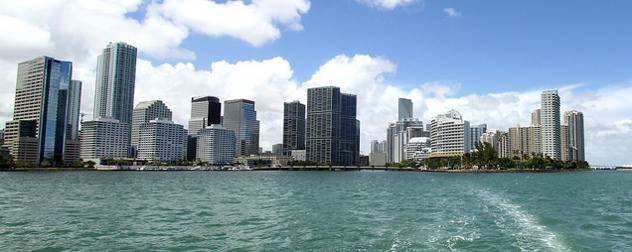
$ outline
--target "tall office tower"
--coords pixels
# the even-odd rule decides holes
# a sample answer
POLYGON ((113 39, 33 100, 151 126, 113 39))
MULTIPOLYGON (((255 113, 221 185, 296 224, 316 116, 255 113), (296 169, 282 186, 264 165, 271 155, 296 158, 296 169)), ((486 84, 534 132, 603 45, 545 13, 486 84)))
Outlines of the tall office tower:
POLYGON ((451 110, 446 114, 437 116, 431 120, 431 131, 430 135, 431 139, 432 156, 436 157, 457 156, 463 155, 469 153, 470 149, 468 148, 470 139, 469 135, 470 133, 469 126, 470 128, 470 123, 462 118, 461 114, 455 110, 451 110))
POLYGON ((540 125, 541 123, 541 109, 534 109, 531 114, 531 125, 540 125))
POLYGON ((172 119, 172 112, 162 101, 158 100, 154 100, 150 101, 145 101, 141 102, 134 108, 133 113, 132 127, 131 134, 131 152, 133 157, 137 156, 137 152, 139 144, 140 134, 140 126, 145 123, 148 123, 153 120, 157 119, 161 119, 171 121, 172 119))
POLYGON ((341 145, 340 150, 340 159, 339 164, 348 165, 354 165, 359 164, 360 152, 359 154, 360 146, 360 122, 356 119, 357 115, 357 95, 341 93, 341 123, 340 127, 341 131, 340 142, 341 145))
POLYGON ((475 150, 476 148, 475 146, 476 142, 480 142, 480 139, 487 130, 487 124, 483 123, 484 124, 470 126, 470 138, 469 143, 470 141, 470 147, 469 145, 470 150, 475 150))
POLYGON ((543 154, 557 160, 561 160, 561 141, 560 136, 561 132, 560 127, 560 98, 557 90, 544 90, 541 95, 541 149, 543 154))
MULTIPOLYGON (((122 42, 112 43, 110 42, 98 57, 96 74, 93 118, 108 117, 116 119, 123 123, 129 124, 128 130, 131 130, 131 126, 133 118, 134 95, 137 52, 137 48, 122 42)), ((129 132, 127 137, 131 137, 131 132, 129 132)))
POLYGON ((30 161, 34 161, 39 164, 46 162, 55 166, 63 164, 63 158, 66 136, 68 96, 72 72, 72 62, 60 61, 49 57, 43 56, 25 62, 19 63, 16 90, 14 113, 13 121, 6 122, 5 145, 9 147, 10 153, 19 158, 23 157, 30 161), (19 121, 34 121, 34 127, 24 127, 25 125, 19 121), (20 132, 22 129, 36 134, 31 134, 20 132), (15 155, 19 152, 27 156, 15 155), (26 136, 31 139, 19 139, 26 136), (37 145, 33 144, 37 140, 37 145), (38 153, 33 157, 33 153, 38 153))
POLYGON ((305 129, 306 119, 306 106, 298 101, 294 101, 292 102, 285 102, 284 105, 283 132, 283 141, 282 154, 286 156, 290 156, 293 150, 305 150, 305 135, 306 133, 305 129))
POLYGON ((342 165, 354 165, 358 163, 359 145, 359 136, 360 124, 356 117, 356 99, 355 95, 341 93, 339 87, 329 86, 323 87, 309 88, 307 100, 306 143, 306 159, 320 163, 326 163, 342 165))
POLYGON ((107 158, 119 159, 127 157, 128 149, 127 143, 129 138, 128 133, 128 124, 122 123, 115 119, 102 117, 89 121, 82 122, 82 130, 80 134, 80 143, 81 141, 80 154, 81 158, 85 160, 107 158))
POLYGON ((173 123, 173 121, 166 119, 155 119, 139 125, 138 159, 149 160, 169 161, 172 162, 182 160, 185 140, 186 138, 186 132, 183 125, 173 123))
POLYGON ((235 152, 235 131, 227 129, 219 125, 214 124, 209 127, 202 129, 198 132, 197 151, 196 156, 202 161, 211 164, 226 164, 233 163, 235 152))
POLYGON ((585 161, 584 133, 583 113, 579 111, 573 110, 564 113, 564 123, 568 128, 568 146, 569 160, 574 161, 585 161))
POLYGON ((196 135, 198 131, 208 126, 216 124, 221 124, 221 104, 219 98, 211 96, 205 96, 201 97, 191 97, 191 119, 189 120, 188 135, 196 135))
POLYGON ((413 104, 411 100, 409 99, 403 98, 399 98, 398 101, 398 121, 402 121, 405 119, 409 118, 413 118, 413 104))
POLYGON ((67 118, 67 128, 68 132, 66 137, 73 140, 78 139, 78 134, 80 114, 80 109, 82 86, 82 82, 77 80, 71 80, 68 91, 68 95, 67 118))
POLYGON ((395 123, 391 123, 387 129, 387 138, 385 146, 385 150, 387 155, 387 163, 398 163, 406 159, 406 149, 405 147, 408 142, 408 140, 414 137, 421 137, 425 135, 423 128, 423 122, 418 120, 417 118, 406 118, 401 121, 395 123))
POLYGON ((259 153, 259 139, 260 123, 257 119, 257 114, 255 110, 255 102, 253 101, 242 99, 235 100, 229 100, 224 102, 224 115, 223 124, 226 129, 233 130, 235 133, 235 156, 255 154, 259 153))

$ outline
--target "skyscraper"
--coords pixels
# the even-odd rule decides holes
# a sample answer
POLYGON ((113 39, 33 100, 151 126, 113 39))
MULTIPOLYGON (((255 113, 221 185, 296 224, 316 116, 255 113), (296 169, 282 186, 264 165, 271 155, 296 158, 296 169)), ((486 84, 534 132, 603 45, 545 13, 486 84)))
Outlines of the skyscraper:
POLYGON ((67 118, 67 132, 68 130, 67 138, 73 140, 78 139, 78 134, 80 114, 80 109, 82 86, 82 82, 77 80, 71 80, 68 91, 68 95, 67 118))
POLYGON ((140 126, 145 123, 148 123, 153 120, 157 119, 161 119, 169 121, 173 120, 172 119, 172 112, 162 101, 158 100, 154 100, 152 101, 144 101, 139 103, 136 107, 133 112, 131 144, 132 152, 131 150, 133 156, 136 156, 136 150, 139 145, 140 131, 140 126))
POLYGON ((211 164, 222 164, 233 163, 235 152, 235 131, 224 128, 223 126, 214 124, 199 131, 197 145, 196 149, 197 151, 196 155, 201 161, 210 163, 211 164))
POLYGON ((30 161, 34 161, 40 164, 47 162, 55 166, 63 164, 63 157, 68 123, 67 116, 69 89, 71 84, 72 66, 71 62, 57 60, 53 58, 43 56, 18 64, 18 75, 16 85, 16 94, 13 121, 6 122, 5 143, 9 148, 11 153, 19 159, 23 157, 30 161), (18 153, 28 153, 28 155, 15 155, 18 153), (30 121, 33 123, 24 123, 20 121, 30 121), (32 157, 33 153, 37 153, 36 157, 32 157), (28 132, 36 133, 30 135, 28 132), (37 145, 32 144, 37 141, 37 145))
POLYGON ((568 159, 571 161, 585 161, 584 140, 584 132, 583 113, 579 111, 573 110, 564 113, 564 123, 568 128, 568 155, 569 153, 568 159))
POLYGON ((458 111, 452 110, 443 115, 440 115, 432 119, 431 124, 431 142, 432 156, 436 157, 455 156, 463 155, 470 152, 470 136, 469 138, 470 130, 469 131, 470 123, 462 118, 461 114, 458 111))
POLYGON ((259 151, 259 130, 260 124, 257 118, 257 114, 255 110, 255 105, 254 101, 242 99, 235 100, 229 100, 224 102, 224 117, 223 124, 226 129, 233 130, 235 133, 235 156, 244 155, 257 154, 259 151))
POLYGON ((327 86, 326 87, 310 88, 308 90, 307 104, 306 137, 306 156, 307 160, 322 163, 331 163, 341 165, 354 165, 358 163, 360 122, 356 118, 356 106, 357 100, 355 95, 340 93, 340 87, 327 86))
POLYGON ((541 134, 541 149, 543 154, 557 160, 561 160, 561 142, 560 135, 561 137, 560 123, 560 98, 557 90, 544 90, 541 95, 541 108, 540 112, 541 134))
POLYGON ((122 42, 114 43, 110 42, 98 57, 95 86, 94 105, 94 110, 93 114, 94 118, 105 117, 113 118, 130 125, 129 130, 131 129, 133 114, 136 66, 137 52, 137 48, 122 42))
POLYGON ((191 117, 189 121, 188 135, 196 135, 198 131, 208 126, 216 124, 221 124, 221 104, 219 98, 211 96, 206 96, 202 97, 195 97, 191 98, 191 117))
POLYGON ((89 121, 82 122, 82 130, 80 134, 81 148, 80 155, 83 160, 97 160, 103 158, 109 158, 118 159, 127 157, 128 149, 128 124, 121 123, 116 119, 104 117, 100 117, 89 121))
POLYGON ((413 118, 413 104, 411 100, 409 99, 403 98, 399 98, 398 101, 398 121, 403 121, 404 119, 413 118))
POLYGON ((305 132, 306 116, 306 106, 298 101, 284 103, 283 135, 282 152, 283 155, 290 156, 292 150, 305 150, 305 138, 306 130, 305 132))
POLYGON ((182 160, 183 155, 186 132, 182 125, 173 123, 173 121, 164 119, 155 119, 139 125, 138 159, 151 160, 168 161, 173 162, 182 160))

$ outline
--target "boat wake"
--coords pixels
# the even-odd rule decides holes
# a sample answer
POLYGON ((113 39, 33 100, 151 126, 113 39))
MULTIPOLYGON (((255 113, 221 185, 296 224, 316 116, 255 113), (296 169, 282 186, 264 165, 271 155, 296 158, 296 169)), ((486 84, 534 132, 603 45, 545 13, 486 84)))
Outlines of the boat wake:
POLYGON ((505 235, 509 235, 514 237, 520 250, 523 251, 540 251, 544 250, 559 251, 571 251, 570 249, 561 244, 556 234, 537 222, 533 216, 522 210, 520 205, 513 204, 501 196, 485 190, 479 190, 474 193, 486 203, 487 213, 493 217, 495 223, 505 235))

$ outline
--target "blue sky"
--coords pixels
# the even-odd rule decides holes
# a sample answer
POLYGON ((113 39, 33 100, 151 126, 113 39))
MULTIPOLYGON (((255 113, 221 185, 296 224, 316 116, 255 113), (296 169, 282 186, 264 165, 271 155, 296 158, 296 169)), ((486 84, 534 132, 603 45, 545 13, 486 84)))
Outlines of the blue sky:
POLYGON ((539 107, 539 93, 546 89, 558 89, 562 98, 562 111, 576 109, 585 113, 587 158, 592 164, 632 164, 632 107, 627 100, 632 94, 632 19, 629 14, 631 1, 509 1, 335 0, 310 1, 302 0, 209 1, 203 0, 126 1, 122 0, 0 1, 0 85, 4 91, 0 96, 0 120, 2 124, 12 118, 17 63, 43 55, 74 62, 74 78, 83 80, 82 112, 91 113, 94 88, 96 57, 109 41, 124 41, 139 48, 135 101, 161 99, 174 111, 174 122, 187 126, 191 95, 216 95, 222 100, 241 98, 254 99, 262 127, 261 147, 268 150, 272 144, 281 142, 282 102, 296 100, 305 102, 306 88, 323 85, 337 85, 345 92, 357 94, 359 101, 358 116, 362 123, 362 152, 367 154, 370 140, 384 140, 387 124, 396 119, 397 97, 411 98, 415 106, 415 116, 427 124, 436 115, 455 108, 474 124, 487 123, 489 128, 504 130, 516 125, 528 125, 531 111, 539 107))

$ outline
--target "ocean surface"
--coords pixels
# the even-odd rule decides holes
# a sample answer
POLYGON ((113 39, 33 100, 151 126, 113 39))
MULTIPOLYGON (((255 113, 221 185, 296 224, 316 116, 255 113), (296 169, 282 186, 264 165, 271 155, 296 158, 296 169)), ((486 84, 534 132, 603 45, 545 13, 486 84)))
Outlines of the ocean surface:
POLYGON ((553 173, 457 174, 414 172, 374 172, 368 171, 346 172, 271 171, 216 172, 191 171, 184 172, 0 172, 0 251, 453 251, 632 251, 632 171, 600 171, 553 173))

